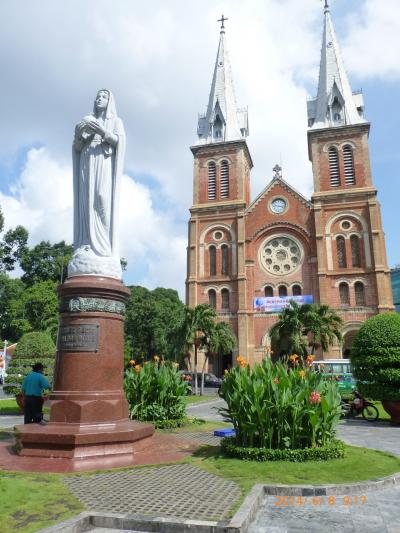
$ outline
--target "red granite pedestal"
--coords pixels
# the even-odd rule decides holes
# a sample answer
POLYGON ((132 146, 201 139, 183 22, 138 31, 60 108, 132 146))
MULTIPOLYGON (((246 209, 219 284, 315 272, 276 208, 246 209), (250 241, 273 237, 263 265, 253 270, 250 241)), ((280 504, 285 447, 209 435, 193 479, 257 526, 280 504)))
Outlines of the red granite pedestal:
MULTIPOLYGON (((137 448, 143 449, 143 439, 149 440, 155 431, 153 425, 130 421, 128 417, 128 406, 123 389, 123 336, 124 308, 129 292, 119 280, 94 276, 69 277, 59 290, 60 302, 60 324, 54 380, 54 389, 50 397, 51 402, 50 423, 46 426, 34 424, 16 426, 17 443, 22 456, 69 460, 73 463, 90 460, 92 468, 119 466, 132 463, 132 456, 137 448)), ((75 465, 71 463, 71 470, 76 470, 75 465)))

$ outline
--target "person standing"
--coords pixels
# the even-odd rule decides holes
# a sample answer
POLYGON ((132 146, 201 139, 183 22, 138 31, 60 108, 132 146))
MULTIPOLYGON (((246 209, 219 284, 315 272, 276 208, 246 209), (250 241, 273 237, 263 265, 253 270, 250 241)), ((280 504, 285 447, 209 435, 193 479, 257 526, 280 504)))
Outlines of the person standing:
POLYGON ((43 375, 44 366, 40 362, 33 365, 33 370, 24 378, 22 385, 22 391, 24 395, 24 424, 36 423, 40 424, 44 424, 43 417, 43 399, 42 395, 45 390, 50 388, 50 385, 48 381, 43 375))

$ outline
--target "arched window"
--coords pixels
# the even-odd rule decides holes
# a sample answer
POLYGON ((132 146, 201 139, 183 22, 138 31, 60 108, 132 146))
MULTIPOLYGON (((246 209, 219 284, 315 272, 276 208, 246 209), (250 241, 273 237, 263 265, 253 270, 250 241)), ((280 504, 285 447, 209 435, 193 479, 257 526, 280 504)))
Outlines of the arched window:
POLYGON ((337 251, 338 267, 341 268, 347 268, 346 251, 345 240, 343 236, 338 236, 336 240, 337 246, 337 251))
POLYGON ((216 308, 216 292, 214 289, 210 289, 208 292, 209 305, 214 309, 216 308))
POLYGON ((221 198, 228 198, 229 196, 229 166, 228 162, 225 160, 221 162, 220 171, 220 184, 221 198))
POLYGON ((343 160, 344 164, 345 184, 348 185, 355 185, 355 176, 354 163, 353 150, 350 145, 345 145, 343 148, 343 160))
POLYGON ((283 285, 280 285, 278 289, 278 291, 279 297, 283 297, 287 296, 287 287, 283 285))
POLYGON ((215 246, 210 246, 209 249, 210 270, 210 276, 215 276, 216 274, 216 250, 215 246))
POLYGON ((294 285, 292 288, 292 295, 295 296, 301 296, 302 294, 302 289, 300 285, 294 285))
POLYGON ((270 286, 266 286, 264 289, 264 293, 265 297, 273 297, 273 287, 270 286))
POLYGON ((356 305, 360 306, 364 306, 365 304, 365 291, 364 284, 361 282, 356 282, 354 286, 355 292, 355 297, 356 305))
POLYGON ((222 276, 228 275, 228 252, 229 250, 227 245, 222 245, 221 248, 221 275, 224 275, 222 276))
POLYGON ((358 236, 353 234, 350 238, 351 247, 352 261, 352 266, 355 267, 361 267, 361 257, 360 244, 360 240, 358 236))
POLYGON ((216 197, 216 166, 214 162, 210 162, 208 165, 208 199, 213 201, 216 197))
POLYGON ((222 310, 229 310, 230 306, 230 297, 229 290, 227 289, 222 289, 221 292, 221 306, 222 310))
POLYGON ((350 303, 349 287, 347 283, 342 282, 339 286, 340 303, 343 305, 349 305, 350 303))
POLYGON ((330 183, 332 187, 336 187, 340 186, 340 178, 339 161, 338 150, 334 147, 330 147, 328 153, 329 161, 330 179, 330 183))

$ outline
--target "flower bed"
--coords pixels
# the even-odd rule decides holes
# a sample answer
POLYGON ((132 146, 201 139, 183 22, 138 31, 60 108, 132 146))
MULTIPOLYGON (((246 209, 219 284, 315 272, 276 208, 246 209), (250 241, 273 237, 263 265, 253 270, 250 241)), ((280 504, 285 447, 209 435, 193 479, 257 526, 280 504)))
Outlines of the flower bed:
POLYGON ((190 387, 188 383, 177 370, 177 363, 163 361, 156 355, 153 360, 142 365, 136 363, 135 359, 130 361, 130 367, 125 374, 124 387, 129 406, 131 418, 143 421, 149 421, 154 423, 156 427, 163 428, 180 427, 187 422, 185 397, 190 387))
POLYGON ((292 462, 321 461, 343 458, 345 455, 345 447, 343 442, 335 440, 331 443, 327 445, 319 447, 312 447, 300 449, 278 449, 242 447, 235 444, 235 437, 227 437, 221 440, 221 450, 224 455, 245 460, 258 461, 262 462, 267 461, 288 461, 292 462))
MULTIPOLYGON (((242 357, 238 357, 238 366, 226 374, 219 393, 227 404, 227 408, 219 410, 233 426, 236 432, 234 443, 240 449, 258 449, 260 456, 271 454, 264 450, 275 450, 283 452, 293 452, 296 456, 297 450, 322 449, 332 446, 335 441, 335 427, 339 423, 342 410, 340 396, 337 383, 324 380, 321 375, 311 369, 312 357, 303 366, 297 356, 291 356, 289 365, 281 362, 274 364, 268 359, 250 369, 242 357)), ((303 452, 306 457, 313 453, 317 457, 319 452, 303 452)), ((290 453, 277 454, 277 457, 290 456, 290 453)), ((325 452, 320 452, 321 459, 325 452)))

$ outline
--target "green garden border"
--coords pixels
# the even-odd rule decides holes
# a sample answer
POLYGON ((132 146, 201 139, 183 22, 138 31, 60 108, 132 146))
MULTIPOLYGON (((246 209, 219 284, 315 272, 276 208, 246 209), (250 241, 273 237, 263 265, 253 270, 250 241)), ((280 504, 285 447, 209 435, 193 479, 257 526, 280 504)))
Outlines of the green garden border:
POLYGON ((345 445, 343 441, 335 440, 329 445, 318 447, 299 449, 282 449, 254 448, 238 446, 235 442, 235 437, 226 437, 221 440, 221 452, 228 457, 238 458, 243 460, 258 461, 287 461, 292 462, 323 461, 344 458, 345 454, 345 445))

